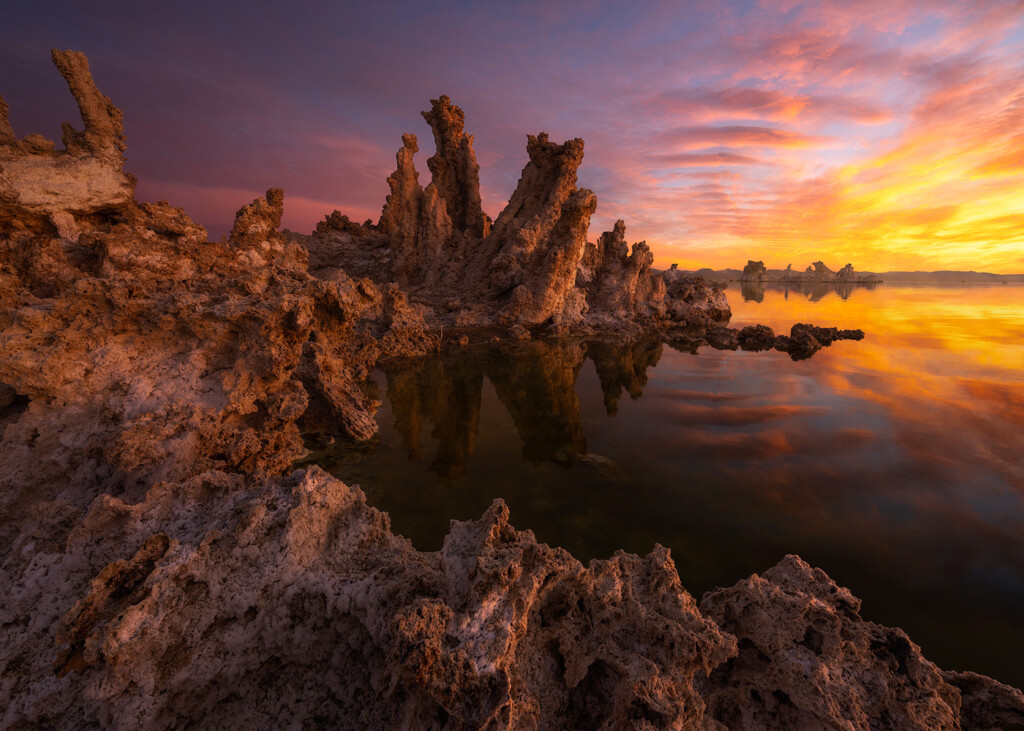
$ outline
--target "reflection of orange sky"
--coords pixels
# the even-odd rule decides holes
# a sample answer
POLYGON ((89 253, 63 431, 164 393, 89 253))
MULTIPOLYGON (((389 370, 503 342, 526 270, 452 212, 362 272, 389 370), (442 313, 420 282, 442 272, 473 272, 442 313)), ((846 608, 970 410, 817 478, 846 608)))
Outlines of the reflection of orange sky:
POLYGON ((1024 382, 1024 344, 1019 336, 1024 332, 1024 286, 1002 285, 971 287, 902 287, 884 284, 873 290, 856 289, 846 301, 833 293, 816 302, 803 304, 806 295, 790 291, 788 301, 781 291, 768 289, 762 303, 745 302, 737 289, 726 290, 733 313, 732 326, 741 326, 758 322, 783 330, 794 322, 805 321, 847 328, 864 328, 867 334, 863 347, 845 349, 842 357, 861 365, 860 358, 875 358, 873 370, 892 373, 905 372, 919 374, 933 371, 931 367, 939 357, 947 370, 934 372, 944 375, 963 377, 996 369, 1024 382), (873 341, 885 347, 871 347, 873 341))
POLYGON ((785 332, 788 325, 800 321, 865 329, 865 340, 855 343, 839 343, 818 353, 807 367, 834 392, 881 405, 904 426, 896 432, 902 447, 925 461, 960 467, 980 461, 1003 473, 1012 483, 1024 487, 1024 432, 1013 427, 1024 424, 1024 345, 1019 336, 1024 330, 1024 287, 1008 285, 960 288, 915 288, 884 285, 874 290, 856 290, 846 301, 833 294, 811 303, 798 293, 790 293, 788 302, 780 291, 767 290, 763 303, 744 302, 737 292, 730 292, 735 327, 759 321, 785 332), (951 428, 982 437, 960 447, 971 450, 972 458, 946 452, 951 428))

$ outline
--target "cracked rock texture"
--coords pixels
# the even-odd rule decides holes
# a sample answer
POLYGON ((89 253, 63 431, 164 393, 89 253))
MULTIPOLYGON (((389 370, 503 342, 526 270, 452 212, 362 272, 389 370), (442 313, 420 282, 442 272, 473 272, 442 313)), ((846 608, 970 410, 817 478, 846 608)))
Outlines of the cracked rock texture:
POLYGON ((1005 723, 1024 723, 1024 698, 1019 691, 986 678, 984 689, 971 687, 975 676, 961 679, 966 694, 955 685, 961 674, 943 674, 901 630, 885 627, 860 619, 860 601, 845 588, 837 586, 824 572, 791 555, 761 576, 754 575, 730 588, 708 592, 701 601, 701 610, 737 639, 738 654, 714 670, 705 683, 708 716, 726 728, 892 728, 943 729, 1000 727, 1005 723))
MULTIPOLYGON (((335 211, 309 236, 279 232, 285 194, 273 188, 240 209, 229 237, 216 243, 178 207, 135 201, 131 176, 123 172, 121 113, 98 91, 82 54, 54 51, 54 61, 78 101, 85 131, 65 126, 62 150, 38 135, 17 138, 0 101, 0 456, 0 728, 409 728, 413 729, 831 727, 982 728, 1024 722, 1021 693, 977 674, 938 671, 901 632, 861 621, 857 599, 796 558, 697 602, 685 591, 668 551, 658 546, 645 558, 622 553, 586 565, 514 528, 500 499, 478 521, 454 522, 441 552, 423 553, 391 532, 387 515, 367 506, 363 494, 314 467, 291 471, 304 452, 300 431, 336 433, 358 442, 374 437, 377 401, 365 382, 374 365, 439 350, 442 325, 485 325, 514 336, 521 363, 466 361, 464 368, 488 379, 518 425, 537 408, 555 416, 553 431, 524 436, 524 457, 568 461, 585 451, 573 385, 587 353, 580 341, 533 337, 574 328, 648 329, 647 337, 626 351, 597 343, 592 354, 610 413, 623 392, 638 395, 665 336, 673 346, 774 347, 801 355, 859 333, 800 324, 776 339, 768 328, 725 329, 729 307, 720 289, 674 270, 655 273, 645 244, 627 250, 622 224, 588 247, 585 231, 597 200, 575 184, 584 144, 531 137, 521 183, 493 227, 480 206, 478 170, 461 111, 442 96, 427 114, 439 152, 427 162, 435 180, 423 191, 412 163, 417 140, 406 136, 380 224, 357 224, 335 211)), ((425 414, 451 437, 437 470, 456 471, 473 448, 480 395, 456 393, 455 380, 434 389, 411 367, 393 385, 419 394, 420 406, 395 417, 413 442, 425 414)))

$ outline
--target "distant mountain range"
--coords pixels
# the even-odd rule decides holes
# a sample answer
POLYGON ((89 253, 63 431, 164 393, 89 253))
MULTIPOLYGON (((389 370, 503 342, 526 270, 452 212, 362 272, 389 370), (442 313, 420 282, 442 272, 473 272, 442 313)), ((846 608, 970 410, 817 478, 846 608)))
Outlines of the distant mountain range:
MULTIPOLYGON (((889 271, 885 272, 857 272, 861 275, 872 275, 888 283, 952 284, 971 283, 1024 283, 1024 274, 999 274, 970 271, 936 271, 932 272, 912 271, 889 271)), ((692 272, 713 281, 738 281, 744 276, 741 269, 730 269, 714 270, 707 267, 692 272)), ((783 279, 784 270, 769 269, 764 281, 779 281, 783 279)))

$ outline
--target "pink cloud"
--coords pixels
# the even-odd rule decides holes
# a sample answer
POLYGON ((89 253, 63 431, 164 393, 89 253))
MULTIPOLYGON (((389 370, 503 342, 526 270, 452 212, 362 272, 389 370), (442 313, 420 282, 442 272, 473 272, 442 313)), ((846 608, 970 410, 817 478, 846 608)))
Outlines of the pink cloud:
POLYGON ((702 125, 678 128, 662 132, 662 138, 685 149, 695 149, 717 146, 794 148, 811 147, 819 147, 831 142, 828 138, 806 134, 797 131, 770 127, 751 125, 732 125, 722 126, 702 125))
POLYGON ((721 153, 682 153, 665 155, 654 158, 660 163, 668 164, 677 167, 695 167, 729 165, 757 165, 764 164, 763 160, 749 156, 731 153, 719 152, 721 153))

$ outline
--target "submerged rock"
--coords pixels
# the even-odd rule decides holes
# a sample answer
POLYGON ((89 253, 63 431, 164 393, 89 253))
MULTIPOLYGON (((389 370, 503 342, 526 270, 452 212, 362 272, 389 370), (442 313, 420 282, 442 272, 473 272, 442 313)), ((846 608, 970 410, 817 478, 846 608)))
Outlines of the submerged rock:
POLYGON ((792 326, 790 336, 776 336, 774 348, 787 353, 795 360, 802 360, 810 357, 823 347, 829 346, 837 340, 860 340, 864 338, 864 332, 858 329, 854 330, 840 330, 834 327, 824 328, 808 324, 799 323, 792 326))
POLYGON ((746 326, 737 333, 737 340, 739 345, 743 350, 752 351, 756 351, 772 349, 775 344, 775 333, 771 328, 763 325, 746 326))

